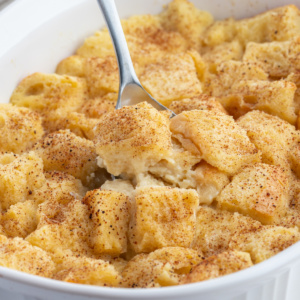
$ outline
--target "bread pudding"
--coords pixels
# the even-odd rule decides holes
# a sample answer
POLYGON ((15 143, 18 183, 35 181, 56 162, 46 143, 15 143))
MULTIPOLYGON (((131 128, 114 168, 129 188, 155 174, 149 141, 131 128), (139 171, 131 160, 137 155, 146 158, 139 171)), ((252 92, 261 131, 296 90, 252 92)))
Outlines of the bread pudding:
POLYGON ((72 56, 66 58, 57 65, 55 74, 34 73, 23 79, 13 91, 9 104, 0 104, 0 265, 33 274, 67 282, 113 287, 140 288, 162 287, 192 283, 227 275, 260 263, 299 241, 300 213, 300 86, 298 60, 300 29, 300 10, 292 5, 279 7, 248 19, 215 20, 210 13, 200 10, 187 0, 172 0, 159 15, 134 16, 121 22, 136 71, 146 90, 178 115, 172 118, 167 112, 160 112, 145 102, 115 110, 119 84, 118 67, 109 33, 104 29, 87 38, 72 56))

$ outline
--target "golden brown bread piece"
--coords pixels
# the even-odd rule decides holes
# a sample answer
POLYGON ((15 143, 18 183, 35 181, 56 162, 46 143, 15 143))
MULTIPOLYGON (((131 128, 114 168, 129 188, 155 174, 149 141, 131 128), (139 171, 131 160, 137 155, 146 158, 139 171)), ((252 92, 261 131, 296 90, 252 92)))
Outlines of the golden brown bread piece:
POLYGON ((0 104, 0 152, 8 152, 21 153, 30 150, 35 143, 41 139, 44 134, 44 130, 42 126, 42 120, 41 116, 37 113, 30 110, 24 107, 17 107, 10 104, 0 104))
POLYGON ((202 95, 194 96, 195 97, 179 100, 177 100, 172 102, 169 107, 174 113, 179 114, 183 112, 183 111, 198 110, 209 110, 220 111, 224 113, 226 113, 226 111, 220 102, 218 101, 213 97, 211 97, 206 94, 200 94, 202 95))
POLYGON ((171 141, 171 134, 169 128, 169 121, 165 116, 161 114, 148 103, 141 103, 137 105, 125 107, 107 114, 100 120, 95 130, 95 139, 96 151, 102 160, 98 162, 100 166, 105 166, 109 173, 117 176, 123 173, 129 176, 146 171, 152 165, 169 155, 172 148, 171 141))
POLYGON ((250 253, 252 261, 255 264, 265 260, 282 251, 293 244, 300 240, 300 236, 298 228, 287 228, 279 226, 275 226, 267 225, 269 226, 264 226, 254 232, 243 233, 234 237, 230 243, 230 248, 240 251, 244 251, 250 253))
POLYGON ((35 73, 28 76, 22 80, 16 88, 11 96, 10 101, 13 105, 27 107, 41 114, 43 118, 43 124, 48 131, 53 131, 53 127, 55 129, 60 118, 66 118, 69 113, 77 110, 84 102, 87 96, 87 88, 85 79, 65 75, 51 74, 35 73))
POLYGON ((169 54, 165 56, 153 63, 146 65, 140 77, 141 82, 147 91, 158 101, 164 105, 167 106, 173 101, 195 96, 202 92, 202 88, 197 75, 197 70, 192 56, 188 53, 180 53, 178 54, 169 54))
POLYGON ((260 163, 244 167, 241 172, 233 176, 232 180, 220 193, 216 199, 218 208, 234 212, 238 212, 259 221, 263 224, 275 224, 286 214, 289 203, 289 181, 288 174, 282 167, 265 164, 260 163))
POLYGON ((30 195, 37 189, 41 187, 45 182, 45 177, 43 173, 43 162, 41 158, 37 156, 37 154, 33 152, 29 152, 22 155, 12 154, 14 153, 0 155, 0 172, 1 210, 3 211, 7 210, 10 206, 19 202, 23 202, 27 200, 30 195))
POLYGON ((291 73, 296 72, 299 68, 299 61, 298 57, 299 55, 300 39, 297 37, 293 39, 286 41, 276 41, 268 43, 256 43, 252 42, 247 44, 245 52, 243 56, 243 61, 254 62, 258 64, 271 77, 279 78, 286 77, 291 73))
POLYGON ((252 111, 237 120, 237 124, 246 130, 251 141, 262 153, 262 162, 273 165, 278 165, 286 169, 288 171, 291 167, 296 173, 299 165, 299 161, 290 159, 292 155, 296 157, 299 150, 297 147, 299 140, 299 131, 296 131, 294 126, 291 125, 287 122, 275 116, 272 116, 266 113, 258 111, 252 111))
POLYGON ((207 46, 215 46, 227 42, 238 40, 244 48, 248 42, 256 42, 261 43, 275 41, 286 41, 291 39, 295 36, 299 35, 300 27, 300 18, 299 9, 294 5, 287 5, 276 8, 257 15, 251 18, 238 20, 231 18, 224 20, 214 22, 204 33, 202 37, 203 44, 207 46))
POLYGON ((230 274, 244 269, 249 267, 253 265, 249 253, 238 251, 226 251, 213 256, 209 257, 200 263, 196 266, 192 268, 191 272, 184 277, 181 283, 184 284, 202 281, 211 279, 230 274))
POLYGON ((173 134, 183 145, 187 149, 192 152, 197 151, 203 158, 208 163, 222 171, 231 174, 238 172, 240 168, 249 163, 255 163, 260 161, 260 154, 255 147, 250 141, 245 130, 238 126, 234 121, 232 117, 220 112, 203 110, 195 110, 182 113, 171 119, 170 128, 173 134))
POLYGON ((202 251, 205 257, 208 257, 228 250, 229 244, 231 240, 234 236, 238 236, 243 233, 251 232, 255 232, 262 226, 261 223, 249 217, 236 213, 231 213, 227 211, 217 210, 209 207, 201 206, 197 209, 196 222, 196 227, 195 236, 192 244, 192 248, 202 251))
POLYGON ((37 275, 45 277, 52 277, 55 271, 55 265, 48 253, 37 247, 34 247, 24 240, 20 238, 9 239, 1 234, 0 236, 0 265, 6 267, 17 270, 25 272, 30 274, 37 275))
POLYGON ((198 193, 191 189, 183 189, 163 187, 139 187, 136 191, 129 231, 129 237, 131 245, 136 253, 146 252, 150 252, 158 248, 175 246, 184 247, 189 247, 193 239, 196 220, 195 213, 199 203, 198 193))
POLYGON ((125 194, 113 191, 101 191, 99 188, 88 192, 83 199, 83 202, 88 205, 89 213, 89 217, 93 224, 91 233, 90 234, 90 244, 93 248, 95 253, 101 253, 115 255, 119 255, 127 251, 127 234, 130 215, 130 200, 125 194))
POLYGON ((168 286, 173 285, 178 285, 183 275, 189 272, 191 268, 203 260, 202 253, 191 249, 179 247, 166 247, 154 251, 148 254, 139 254, 129 261, 122 273, 123 280, 122 285, 124 287, 139 288, 168 286))
POLYGON ((201 44, 201 35, 207 27, 213 23, 213 16, 208 12, 197 9, 191 2, 184 0, 174 0, 167 5, 165 9, 160 15, 161 20, 163 27, 170 31, 176 31, 180 33, 188 42, 189 46, 195 48, 199 51, 201 44))
POLYGON ((43 140, 34 147, 36 153, 43 159, 45 171, 59 171, 66 172, 78 179, 80 179, 85 185, 91 180, 90 175, 95 172, 97 168, 95 147, 93 142, 77 136, 68 130, 61 130, 56 132, 48 134, 43 140))

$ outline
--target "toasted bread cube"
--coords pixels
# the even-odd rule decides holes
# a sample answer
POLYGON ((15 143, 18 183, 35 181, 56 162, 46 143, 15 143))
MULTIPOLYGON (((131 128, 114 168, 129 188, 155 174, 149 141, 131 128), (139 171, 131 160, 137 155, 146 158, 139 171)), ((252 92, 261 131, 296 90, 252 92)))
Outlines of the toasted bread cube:
POLYGON ((130 200, 125 194, 112 191, 102 191, 96 189, 87 193, 83 200, 84 203, 88 205, 91 219, 93 224, 93 229, 91 233, 91 245, 96 253, 103 253, 115 255, 118 255, 127 251, 127 235, 129 220, 130 200))
POLYGON ((235 211, 251 217, 254 219, 259 221, 263 224, 275 224, 279 219, 285 215, 288 207, 289 197, 289 183, 288 176, 284 169, 278 166, 274 166, 266 164, 255 164, 244 168, 241 172, 235 175, 230 183, 220 193, 216 200, 219 208, 234 212, 235 211))
MULTIPOLYGON (((147 53, 143 53, 145 49, 145 45, 153 46, 158 49, 153 49, 156 55, 160 55, 159 51, 163 53, 178 53, 186 51, 188 47, 188 43, 180 33, 174 31, 166 30, 162 25, 160 16, 152 15, 146 14, 148 15, 139 15, 133 16, 125 20, 121 20, 123 30, 126 36, 127 40, 129 40, 130 53, 132 54, 133 61, 140 62, 138 57, 142 58, 143 57, 148 61, 147 55, 153 57, 153 53, 149 52, 147 53), (132 37, 135 37, 136 41, 140 40, 144 44, 141 48, 133 47, 132 41, 133 41, 132 37)), ((139 43, 135 46, 139 46, 140 41, 139 43)))
POLYGON ((78 55, 73 55, 64 59, 57 65, 56 69, 56 73, 62 75, 68 75, 78 77, 85 77, 85 58, 78 55))
POLYGON ((270 115, 260 111, 252 111, 237 120, 238 125, 245 129, 251 141, 262 153, 262 162, 273 165, 278 165, 289 170, 290 165, 289 158, 291 150, 299 140, 299 132, 295 130, 295 127, 275 116, 270 115))
POLYGON ((86 194, 87 190, 82 184, 80 180, 75 178, 71 175, 67 173, 63 172, 55 171, 47 172, 44 173, 46 180, 42 186, 38 189, 35 189, 32 193, 28 198, 35 201, 39 204, 49 200, 52 200, 59 203, 66 204, 72 200, 77 199, 81 199, 86 194))
POLYGON ((195 213, 199 203, 198 193, 193 190, 173 188, 163 187, 139 187, 136 191, 132 217, 130 224, 129 237, 132 247, 136 253, 146 252, 150 252, 156 249, 173 246, 189 247, 193 239, 196 218, 195 213))
POLYGON ((267 80, 268 76, 263 69, 253 63, 230 60, 221 63, 217 66, 216 72, 206 75, 204 83, 204 91, 205 93, 215 97, 224 97, 232 94, 232 88, 236 82, 243 80, 267 80))
POLYGON ((45 127, 50 126, 48 125, 58 121, 60 117, 66 117, 69 113, 77 110, 83 103, 87 95, 86 81, 81 78, 64 75, 52 74, 34 73, 21 81, 14 91, 10 99, 11 103, 17 106, 27 107, 41 114, 43 117, 45 127))
POLYGON ((203 110, 193 111, 184 112, 171 119, 170 128, 176 138, 178 138, 182 143, 184 147, 189 148, 190 144, 194 145, 205 161, 222 171, 231 174, 235 173, 246 164, 258 162, 260 161, 260 154, 248 138, 245 130, 244 130, 236 124, 232 117, 220 112, 203 110))
MULTIPOLYGON (((133 62, 137 74, 140 74, 140 68, 146 64, 155 62, 159 56, 161 57, 168 53, 179 53, 185 51, 188 45, 184 38, 177 32, 172 32, 164 30, 159 22, 159 18, 155 16, 146 15, 142 16, 135 16, 123 21, 122 22, 128 46, 133 62)), ((114 57, 115 53, 108 30, 103 30, 95 33, 95 35, 87 38, 82 46, 77 51, 77 55, 87 58, 99 57, 104 59, 110 56, 114 57)))
POLYGON ((203 261, 196 266, 192 268, 191 272, 182 280, 183 285, 184 284, 202 281, 211 279, 230 274, 247 268, 253 265, 249 253, 238 251, 226 251, 208 258, 203 261))
POLYGON ((295 107, 294 98, 295 92, 297 88, 294 83, 283 80, 275 81, 271 82, 265 81, 253 81, 250 80, 246 81, 241 81, 235 84, 232 88, 232 94, 241 94, 246 102, 252 110, 261 110, 269 114, 277 116, 284 120, 285 120, 294 125, 296 122, 297 117, 295 113, 295 107))
POLYGON ((77 49, 76 54, 85 58, 92 57, 99 57, 104 58, 108 56, 114 56, 114 48, 108 31, 107 30, 103 30, 101 31, 97 31, 94 35, 87 38, 85 40, 82 46, 77 49))
POLYGON ((171 140, 171 134, 169 128, 169 120, 149 104, 145 103, 141 103, 135 106, 128 106, 114 111, 103 116, 95 129, 95 141, 97 154, 102 158, 98 161, 100 166, 104 165, 108 172, 116 176, 122 173, 129 175, 145 172, 149 166, 153 165, 168 155, 172 149, 171 140))
POLYGON ((261 43, 248 43, 243 57, 243 61, 253 62, 258 64, 272 77, 278 77, 276 78, 287 77, 290 73, 294 72, 300 68, 299 62, 297 58, 300 48, 300 38, 295 38, 294 40, 281 42, 261 43))
POLYGON ((300 237, 299 233, 298 228, 288 228, 277 226, 268 225, 262 227, 255 232, 244 233, 234 237, 230 244, 230 249, 232 249, 240 251, 244 251, 250 253, 253 263, 256 264, 265 260, 271 257, 287 248, 298 241, 299 241, 300 237))
POLYGON ((0 237, 0 266, 6 267, 20 271, 35 275, 46 277, 52 277, 54 273, 55 269, 55 265, 50 256, 46 252, 39 248, 31 245, 27 242, 22 239, 17 237, 13 239, 9 239, 2 235, 0 237))
POLYGON ((89 95, 91 98, 103 95, 107 93, 113 93, 111 92, 117 93, 119 88, 119 74, 117 61, 115 56, 107 56, 106 58, 102 58, 96 57, 87 58, 86 62, 85 71, 89 95))
POLYGON ((31 149, 34 144, 43 137, 44 131, 42 125, 42 120, 40 116, 36 113, 26 108, 16 107, 9 104, 0 104, 0 151, 3 152, 9 152, 20 153, 25 151, 31 149))
POLYGON ((202 94, 197 96, 172 102, 169 107, 175 114, 178 114, 184 111, 197 110, 208 110, 219 111, 225 113, 226 113, 226 111, 220 102, 218 101, 213 97, 211 97, 205 94, 202 94))
POLYGON ((35 231, 25 238, 30 243, 48 252, 56 263, 61 263, 67 253, 76 255, 91 256, 92 254, 92 250, 89 246, 88 242, 88 238, 91 231, 91 223, 89 217, 88 207, 79 200, 72 200, 66 206, 52 201, 46 202, 40 205, 40 218, 42 222, 35 231), (45 214, 45 218, 41 218, 41 214, 45 214))
POLYGON ((79 112, 84 114, 87 118, 93 118, 98 119, 100 118, 105 114, 114 110, 118 96, 117 93, 109 93, 104 96, 91 99, 88 100, 80 107, 79 112))
POLYGON ((119 273, 113 265, 106 261, 99 259, 95 259, 87 257, 78 257, 69 255, 65 256, 64 260, 59 268, 62 268, 55 274, 54 278, 60 280, 67 282, 94 285, 101 286, 116 287, 120 284, 121 278, 119 273))
POLYGON ((195 170, 196 189, 199 195, 200 199, 200 204, 210 205, 224 187, 230 182, 228 174, 225 173, 210 165, 204 161, 201 161, 197 166, 195 170))
POLYGON ((244 232, 250 232, 255 231, 262 226, 260 222, 256 221, 249 217, 244 216, 238 213, 234 213, 213 209, 209 207, 200 206, 197 212, 196 218, 196 231, 193 243, 192 244, 192 248, 203 252, 204 257, 208 257, 228 250, 229 244, 234 235, 239 235, 244 232))
POLYGON ((218 67, 222 62, 227 61, 238 61, 242 59, 243 53, 243 49, 241 45, 237 40, 230 42, 221 44, 214 47, 207 47, 204 49, 204 53, 202 57, 204 61, 208 66, 209 71, 212 73, 216 73, 216 71, 218 67))
POLYGON ((191 97, 200 94, 202 90, 200 82, 197 76, 197 71, 192 56, 187 53, 173 54, 167 55, 160 59, 158 59, 156 63, 148 64, 141 75, 140 78, 143 85, 146 89, 153 97, 164 105, 169 105, 174 100, 176 100, 191 97))
POLYGON ((15 204, 10 206, 8 210, 2 215, 1 223, 5 233, 9 237, 20 237, 24 238, 36 229, 38 223, 37 214, 38 203, 32 200, 28 200, 23 202, 19 202, 15 204))
POLYGON ((185 37, 188 41, 190 46, 199 49, 201 40, 200 41, 200 36, 203 32, 213 21, 213 16, 209 13, 205 11, 198 10, 191 2, 184 0, 175 0, 170 2, 164 11, 160 15, 161 21, 164 28, 171 31, 177 31, 185 37))
POLYGON ((67 130, 61 130, 56 132, 52 133, 47 136, 39 143, 35 147, 36 153, 43 159, 45 171, 59 171, 66 172, 79 179, 85 184, 89 181, 89 175, 97 169, 96 154, 93 142, 79 137, 67 130))
POLYGON ((127 287, 138 288, 170 286, 178 284, 182 276, 190 271, 191 268, 199 263, 203 260, 201 252, 196 251, 188 248, 176 247, 166 247, 147 254, 139 254, 129 261, 122 273, 123 281, 121 286, 127 287))
POLYGON ((52 123, 47 126, 47 132, 50 133, 61 130, 69 130, 73 133, 79 137, 86 139, 92 140, 94 138, 94 134, 93 130, 96 125, 97 125, 99 121, 98 119, 86 117, 83 113, 73 112, 72 112, 67 115, 69 116, 59 117, 59 119, 54 123, 56 124, 52 123))
POLYGON ((2 210, 7 210, 10 206, 19 202, 24 202, 27 198, 34 190, 39 188, 43 185, 45 181, 45 177, 43 173, 43 162, 34 152, 30 152, 22 155, 10 154, 4 154, 0 155, 0 180, 1 202, 1 206, 0 206, 2 210))
POLYGON ((294 37, 299 35, 300 27, 300 18, 299 9, 294 5, 285 5, 287 6, 280 7, 270 10, 251 18, 236 21, 232 18, 216 22, 211 26, 207 30, 204 34, 203 39, 204 44, 208 46, 213 46, 221 44, 225 42, 229 42, 236 39, 244 46, 251 41, 259 43, 275 41, 286 41, 291 39, 294 37))

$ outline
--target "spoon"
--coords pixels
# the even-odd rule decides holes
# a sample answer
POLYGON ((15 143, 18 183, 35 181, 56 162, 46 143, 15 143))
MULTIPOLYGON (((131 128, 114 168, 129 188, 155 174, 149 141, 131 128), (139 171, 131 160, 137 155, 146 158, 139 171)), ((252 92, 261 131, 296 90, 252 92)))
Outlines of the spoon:
POLYGON ((126 41, 114 0, 97 0, 106 22, 114 47, 118 63, 120 79, 118 98, 116 106, 116 110, 125 105, 132 105, 145 100, 158 110, 167 110, 171 113, 170 118, 176 116, 176 114, 153 98, 144 88, 141 84, 135 72, 126 41))

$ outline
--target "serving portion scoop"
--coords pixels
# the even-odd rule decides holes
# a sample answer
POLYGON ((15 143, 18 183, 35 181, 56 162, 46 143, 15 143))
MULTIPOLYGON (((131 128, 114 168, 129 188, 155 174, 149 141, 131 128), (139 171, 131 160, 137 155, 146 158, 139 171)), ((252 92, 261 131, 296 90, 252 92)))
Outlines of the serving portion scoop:
POLYGON ((116 106, 116 110, 125 105, 133 105, 139 102, 146 101, 158 110, 166 110, 170 112, 170 118, 174 117, 176 114, 153 98, 144 88, 141 84, 135 72, 126 41, 114 0, 97 0, 106 22, 114 47, 118 63, 120 80, 118 98, 116 106))

